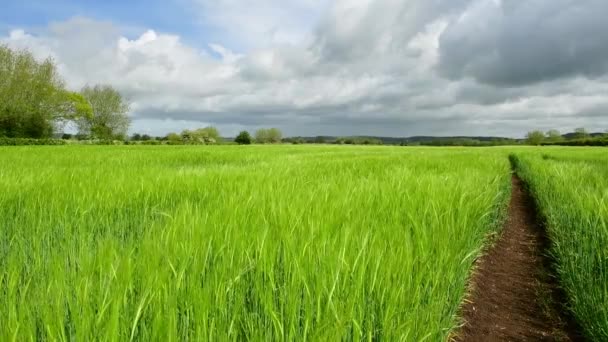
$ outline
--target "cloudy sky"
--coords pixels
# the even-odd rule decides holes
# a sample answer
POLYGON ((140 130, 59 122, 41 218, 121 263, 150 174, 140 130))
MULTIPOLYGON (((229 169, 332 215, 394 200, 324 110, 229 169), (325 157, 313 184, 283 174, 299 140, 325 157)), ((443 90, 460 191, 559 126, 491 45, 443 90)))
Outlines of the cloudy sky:
POLYGON ((69 88, 77 90, 86 84, 112 84, 132 102, 132 131, 157 135, 213 124, 226 136, 235 135, 239 130, 273 126, 281 128, 286 135, 372 135, 395 136, 428 135, 496 135, 522 137, 527 130, 555 128, 565 132, 581 126, 595 132, 608 130, 608 0, 199 0, 29 0, 3 0, 0 15, 0 43, 15 48, 27 48, 39 57, 53 56, 69 88))

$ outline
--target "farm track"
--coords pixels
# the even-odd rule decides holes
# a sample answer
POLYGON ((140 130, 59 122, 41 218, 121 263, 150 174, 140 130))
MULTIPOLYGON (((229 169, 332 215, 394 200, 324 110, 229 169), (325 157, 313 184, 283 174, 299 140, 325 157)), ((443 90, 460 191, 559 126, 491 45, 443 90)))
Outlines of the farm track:
POLYGON ((544 230, 537 217, 537 211, 533 200, 518 177, 512 176, 512 195, 509 206, 507 219, 501 235, 492 247, 477 261, 469 296, 461 309, 465 324, 456 334, 455 341, 583 341, 574 322, 562 306, 565 297, 557 285, 557 281, 552 275, 551 259, 546 255, 549 243, 544 230))

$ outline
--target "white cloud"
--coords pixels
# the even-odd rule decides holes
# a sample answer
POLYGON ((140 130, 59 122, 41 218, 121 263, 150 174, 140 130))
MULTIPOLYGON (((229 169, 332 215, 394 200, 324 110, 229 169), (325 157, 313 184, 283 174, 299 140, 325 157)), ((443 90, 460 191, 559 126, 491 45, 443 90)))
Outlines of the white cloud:
POLYGON ((483 63, 491 53, 491 37, 509 32, 506 20, 498 28, 490 22, 479 27, 484 21, 471 20, 493 12, 503 3, 462 0, 425 1, 421 0, 338 0, 322 14, 315 14, 320 19, 314 28, 309 27, 316 21, 308 18, 325 6, 324 2, 255 0, 244 10, 242 2, 234 0, 201 1, 197 4, 230 36, 239 33, 250 48, 244 53, 233 52, 230 41, 205 42, 209 49, 201 50, 185 44, 178 35, 155 32, 152 28, 131 39, 124 37, 114 24, 77 17, 64 22, 50 24, 47 29, 35 34, 25 29, 12 31, 0 41, 16 48, 29 48, 40 58, 53 56, 69 86, 75 90, 87 83, 109 83, 121 90, 133 103, 134 131, 159 134, 196 125, 215 124, 228 136, 241 129, 275 125, 294 135, 332 134, 409 135, 454 135, 461 134, 522 136, 526 130, 534 128, 569 130, 579 126, 600 130, 608 129, 608 116, 602 114, 608 107, 608 79, 600 67, 586 73, 562 76, 558 81, 544 79, 504 86, 480 81, 471 66, 458 69, 463 63, 482 61, 483 71, 499 69, 503 66, 483 63), (444 77, 446 62, 456 66, 449 78, 444 77), (285 38, 277 38, 276 32, 283 32, 285 38), (297 21, 300 11, 304 19, 297 21))
POLYGON ((234 48, 242 48, 247 50, 258 48, 269 47, 276 44, 300 44, 311 38, 311 30, 320 14, 327 6, 328 0, 250 0, 245 2, 238 0, 191 0, 194 4, 194 8, 198 9, 201 25, 219 30, 234 48))

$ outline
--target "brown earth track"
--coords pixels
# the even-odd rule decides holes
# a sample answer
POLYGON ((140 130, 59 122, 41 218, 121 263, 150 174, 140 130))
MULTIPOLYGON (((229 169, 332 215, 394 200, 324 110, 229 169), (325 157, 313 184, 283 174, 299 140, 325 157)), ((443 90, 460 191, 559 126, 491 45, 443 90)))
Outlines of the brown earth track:
POLYGON ((470 293, 461 310, 465 324, 456 332, 455 341, 583 341, 574 322, 563 307, 565 297, 560 291, 552 274, 551 261, 546 255, 548 243, 543 227, 539 222, 534 202, 519 178, 515 174, 512 179, 512 194, 508 211, 508 217, 501 235, 492 247, 477 261, 475 271, 471 281, 470 293))

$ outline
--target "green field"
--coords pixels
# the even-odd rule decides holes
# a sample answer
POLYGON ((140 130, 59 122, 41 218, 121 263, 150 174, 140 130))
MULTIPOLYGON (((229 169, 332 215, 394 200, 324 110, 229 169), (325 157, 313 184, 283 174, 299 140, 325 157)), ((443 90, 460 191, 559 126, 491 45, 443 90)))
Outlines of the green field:
POLYGON ((535 193, 556 244, 553 250, 561 266, 559 275, 572 299, 574 313, 590 337, 608 336, 608 227, 608 160, 604 149, 548 148, 435 148, 302 146, 160 146, 0 147, 0 341, 46 340, 369 340, 442 341, 459 325, 458 313, 472 265, 490 235, 500 230, 510 192, 510 153, 517 155, 519 171, 535 193))
POLYGON ((537 200, 541 214, 547 219, 548 234, 553 243, 551 251, 558 264, 557 270, 560 281, 570 299, 570 305, 575 317, 589 338, 595 341, 603 341, 608 339, 608 152, 604 149, 587 150, 583 153, 579 150, 578 149, 545 150, 518 154, 518 172, 529 185, 537 200))

